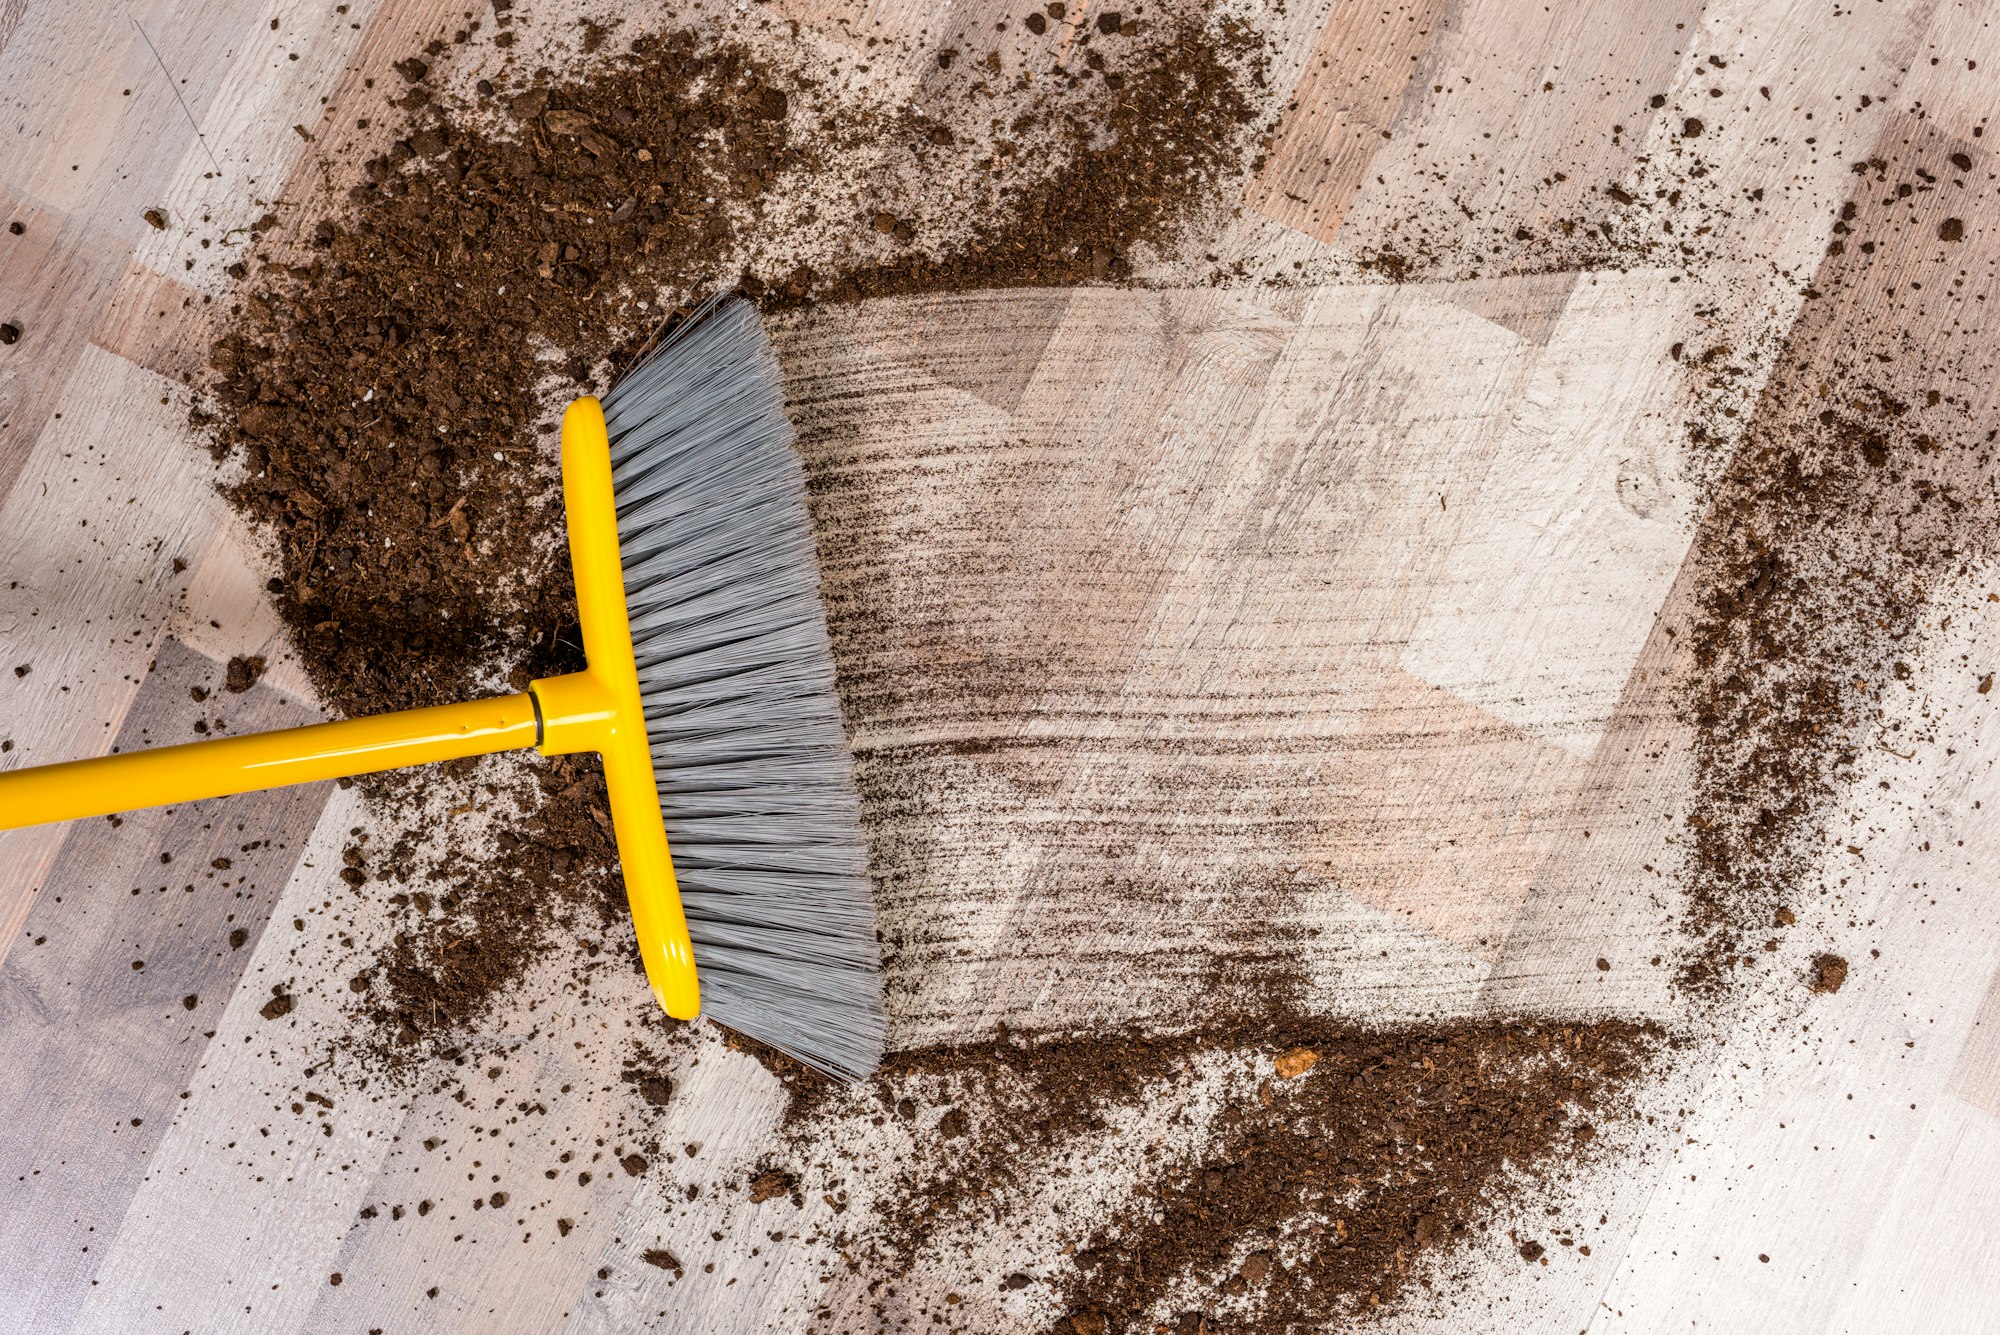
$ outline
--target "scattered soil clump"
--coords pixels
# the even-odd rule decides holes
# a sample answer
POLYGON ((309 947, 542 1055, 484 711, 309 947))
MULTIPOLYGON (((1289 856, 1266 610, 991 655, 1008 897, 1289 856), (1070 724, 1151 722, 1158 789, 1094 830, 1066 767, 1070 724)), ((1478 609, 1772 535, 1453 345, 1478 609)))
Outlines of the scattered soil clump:
POLYGON ((226 664, 225 689, 234 694, 245 694, 260 680, 266 668, 266 660, 260 656, 236 655, 226 664))
POLYGON ((1823 953, 1814 957, 1811 963, 1812 968, 1810 987, 1814 993, 1837 993, 1847 980, 1849 965, 1843 957, 1829 953, 1823 953))

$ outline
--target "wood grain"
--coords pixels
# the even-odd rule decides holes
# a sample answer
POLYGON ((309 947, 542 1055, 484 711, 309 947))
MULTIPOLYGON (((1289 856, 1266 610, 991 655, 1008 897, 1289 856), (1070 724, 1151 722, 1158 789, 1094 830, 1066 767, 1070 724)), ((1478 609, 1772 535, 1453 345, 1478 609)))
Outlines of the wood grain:
POLYGON ((1386 4, 1379 0, 1343 0, 1327 19, 1322 38, 1310 56, 1267 159, 1246 193, 1247 202, 1267 217, 1322 240, 1333 240, 1390 126, 1397 123, 1423 54, 1451 7, 1445 0, 1424 0, 1415 4, 1386 4))
POLYGON ((1643 151, 1640 135, 1650 116, 1649 95, 1664 91, 1674 71, 1696 59, 1684 34, 1707 7, 1699 0, 1677 0, 1636 11, 1596 6, 1548 6, 1529 0, 1470 0, 1442 15, 1414 67, 1409 97, 1340 214, 1354 248, 1423 246, 1454 257, 1455 276, 1470 276, 1521 227, 1542 234, 1551 222, 1576 211, 1606 183, 1620 179, 1643 151))
POLYGON ((123 248, 61 210, 37 203, 0 177, 0 212, 26 229, 20 237, 0 232, 0 291, 7 295, 7 320, 22 331, 19 342, 0 351, 0 497, 10 493, 26 469, 37 438, 56 413, 64 410, 70 380, 56 368, 70 367, 81 356, 100 314, 112 299, 123 269, 123 248))
POLYGON ((1947 1092, 1995 1118, 2000 1118, 2000 971, 1996 971, 1986 988, 1952 1072, 1947 1092))
POLYGON ((1533 873, 1579 797, 1582 767, 1621 692, 1687 539, 1669 509, 1648 520, 1633 507, 1659 504, 1643 424, 1663 392, 1655 341, 1632 326, 1654 287, 1640 276, 1579 307, 1571 329, 1542 348, 1423 289, 1324 288, 1294 325, 1238 298, 1084 293, 1072 299, 1013 415, 924 374, 999 322, 1039 334, 1040 294, 981 298, 965 320, 934 298, 920 312, 921 358, 849 321, 802 325, 783 339, 825 547, 825 577, 854 743, 869 781, 885 914, 908 977, 950 979, 953 991, 898 996, 907 1041, 1054 1013, 1078 1019, 1171 1015, 1216 992, 1214 951, 1255 952, 1308 920, 1320 927, 1331 996, 1373 1013, 1381 998, 1349 943, 1378 931, 1367 905, 1433 931, 1432 974, 1403 972, 1406 1005, 1432 1005, 1479 982, 1533 873), (1458 587, 1523 545, 1494 522, 1552 542, 1529 566, 1548 584, 1523 592, 1458 587), (1529 668, 1549 637, 1603 651, 1601 670, 1567 658, 1541 688, 1520 677, 1487 687, 1473 661, 1529 668), (1566 381, 1629 385, 1562 426, 1538 421, 1566 381), (1516 629, 1465 627, 1456 606, 1534 609, 1516 629), (1589 528, 1591 508, 1650 536, 1629 549, 1589 528), (1254 893, 1269 939, 1229 922, 1254 893), (1518 454, 1533 439, 1562 439, 1561 458, 1518 454), (1020 321, 992 321, 1004 300, 1022 308, 1020 321), (1538 511, 1519 484, 1551 489, 1538 511), (1595 620, 1563 627, 1564 606, 1595 620))

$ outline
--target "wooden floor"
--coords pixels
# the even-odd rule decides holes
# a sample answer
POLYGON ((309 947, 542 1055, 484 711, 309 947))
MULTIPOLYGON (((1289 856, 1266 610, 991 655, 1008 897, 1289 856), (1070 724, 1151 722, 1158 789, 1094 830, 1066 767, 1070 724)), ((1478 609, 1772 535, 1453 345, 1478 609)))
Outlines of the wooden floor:
MULTIPOLYGON (((1977 2, 1323 0, 1249 7, 1277 41, 1273 83, 1291 106, 1216 250, 1276 284, 1100 290, 909 299, 774 327, 837 558, 825 570, 836 619, 862 601, 887 630, 841 672, 897 685, 849 718, 864 783, 920 812, 878 856, 883 917, 909 931, 889 992, 899 1046, 1019 1024, 1156 1015, 1197 985, 1198 945, 1258 908, 1219 889, 1284 876, 1313 947, 1314 1004, 1351 1015, 1673 1013, 1655 955, 1669 932, 1659 896, 1688 794, 1689 742, 1665 686, 1696 594, 1685 566, 1712 457, 1688 449, 1689 387, 1660 350, 1700 329, 1772 362, 1798 317, 1858 162, 1920 134, 1985 152, 2000 28, 1977 2), (1708 109, 1709 200, 1708 233, 1671 252, 1578 259, 1500 278, 1461 258, 1422 283, 1386 284, 1363 262, 1396 244, 1473 257, 1496 216, 1532 234, 1611 182, 1649 182, 1695 104, 1708 109), (1115 881, 1150 887, 1110 917, 1089 890, 1115 881), (913 743, 999 738, 974 756, 913 743)), ((576 1194, 580 1236, 483 1216, 460 1242, 357 1223, 364 1205, 423 1194, 421 1141, 475 1135, 477 1114, 449 1100, 356 1099, 290 1116, 340 1019, 334 995, 302 987, 298 1022, 279 1033, 257 1018, 274 980, 334 976, 327 908, 346 831, 369 820, 353 793, 322 786, 0 837, 0 1331, 802 1330, 823 1293, 821 1253, 782 1234, 758 1254, 637 1177, 576 1194), (690 1261, 686 1283, 635 1262, 657 1244, 690 1261)), ((0 352, 0 669, 0 765, 190 738, 197 716, 245 731, 319 716, 186 414, 230 260, 269 201, 310 199, 392 61, 464 22, 465 0, 355 0, 347 4, 0 1, 0 215, 0 316, 25 332, 0 352), (276 665, 253 691, 191 702, 241 652, 276 665)), ((1643 1150, 1589 1198, 1605 1219, 1587 1262, 1491 1270, 1472 1325, 1399 1327, 1552 1331, 1981 1332, 2000 1321, 2000 772, 1992 707, 1963 678, 2000 665, 2000 570, 1975 569, 1934 597, 1910 699, 1928 738, 1911 754, 1872 752, 1825 847, 1847 897, 1798 935, 1857 964, 1838 995, 1806 998, 1791 955, 1745 994, 1740 1025, 1680 1068, 1662 1104, 1695 1110, 1682 1137, 1643 1150)), ((781 1100, 761 1066, 713 1045, 678 1079, 677 1129, 723 1177, 758 1158, 781 1100)), ((809 42, 877 49, 880 78, 916 87, 940 34, 1005 7, 888 0, 779 0, 809 42)), ((1965 218, 1988 285, 2000 214, 1983 157, 1965 218)), ((495 1092, 545 1090, 590 1052, 559 1044, 495 1092)), ((984 1298, 964 1310, 993 1330, 1045 1329, 1048 1315, 984 1298)), ((604 5, 522 3, 537 41, 604 5)), ((1882 312, 1858 295, 1840 319, 1861 328, 1882 312)))

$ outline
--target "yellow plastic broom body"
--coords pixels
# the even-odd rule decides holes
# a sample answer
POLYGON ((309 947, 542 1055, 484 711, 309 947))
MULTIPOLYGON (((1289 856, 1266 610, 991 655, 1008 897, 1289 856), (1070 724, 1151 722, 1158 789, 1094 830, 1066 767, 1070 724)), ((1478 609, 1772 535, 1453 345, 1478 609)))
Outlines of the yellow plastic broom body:
POLYGON ((701 1008, 694 958, 663 824, 628 620, 606 425, 599 400, 586 396, 568 406, 562 428, 562 478, 577 605, 588 667, 580 672, 532 682, 527 693, 0 773, 0 830, 234 794, 532 746, 545 755, 597 752, 603 759, 615 836, 640 949, 651 988, 668 1015, 692 1020, 701 1008))

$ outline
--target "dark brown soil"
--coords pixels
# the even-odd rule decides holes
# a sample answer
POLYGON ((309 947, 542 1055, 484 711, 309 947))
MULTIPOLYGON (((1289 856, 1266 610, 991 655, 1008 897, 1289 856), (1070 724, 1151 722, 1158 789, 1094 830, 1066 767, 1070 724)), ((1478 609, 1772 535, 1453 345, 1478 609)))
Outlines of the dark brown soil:
POLYGON ((601 765, 594 756, 556 757, 534 768, 529 812, 517 822, 494 833, 492 847, 452 851, 437 863, 416 857, 414 832, 378 856, 350 845, 343 877, 356 886, 384 883, 364 893, 386 905, 397 927, 389 947, 350 978, 359 1006, 396 1067, 427 1053, 454 1052, 467 1026, 522 980, 528 969, 547 953, 552 934, 564 930, 586 943, 581 965, 595 960, 600 939, 619 942, 626 911, 603 789, 601 765), (426 889, 387 891, 404 886, 447 886, 437 895, 426 889))
MULTIPOLYGON (((949 1155, 922 1155, 898 1168, 890 1231, 866 1240, 879 1303, 896 1298, 896 1280, 938 1231, 1005 1212, 1023 1175, 1111 1134, 1109 1117, 1154 1104, 1171 1109, 1195 1062, 1225 1054, 1244 1065, 1222 1109, 1179 1114, 1207 1121, 1198 1153, 1153 1170, 1134 1204, 1101 1223, 1079 1220, 1066 1240, 1053 1241, 1039 1282, 1057 1290, 1063 1313, 1052 1334, 1169 1331, 1313 1331, 1393 1302, 1408 1283, 1436 1280, 1439 1257, 1485 1231, 1498 1204, 1573 1167, 1598 1135, 1598 1123, 1626 1115, 1622 1091, 1659 1050, 1664 1036, 1650 1027, 1614 1021, 1577 1025, 1490 1021, 1379 1029, 1277 1013, 1246 1019, 1228 1029, 1167 1037, 1138 1030, 1070 1039, 1019 1040, 895 1053, 876 1082, 890 1115, 953 1141, 949 1155), (1190 1281, 1206 1297, 1172 1312, 1155 1309, 1190 1281)), ((1574 1243, 1581 1227, 1551 1227, 1545 1241, 1574 1243)), ((805 1145, 824 1130, 807 1122, 794 1139, 805 1145)), ((1539 1260, 1543 1243, 1528 1239, 1521 1254, 1539 1260)))
POLYGON ((266 668, 266 660, 260 656, 237 655, 228 661, 225 676, 225 689, 232 693, 241 694, 250 690, 261 678, 266 668))
POLYGON ((738 50, 701 51, 691 32, 653 40, 595 83, 531 87, 497 103, 502 129, 482 132, 477 112, 453 113, 424 101, 391 152, 369 161, 346 214, 317 221, 289 265, 274 258, 257 271, 234 329, 214 347, 215 448, 246 468, 230 497, 274 536, 282 573, 272 590, 321 697, 352 715, 463 698, 480 668, 497 661, 525 679, 578 665, 558 493, 535 467, 540 346, 561 347, 560 375, 585 388, 633 315, 622 285, 678 291, 722 277, 703 270, 734 229, 730 209, 688 209, 684 202, 762 177, 784 158, 785 125, 759 113, 767 88, 762 71, 738 50), (709 142, 708 126, 735 126, 720 154, 709 142))
MULTIPOLYGON (((1947 185, 1961 147, 1914 120, 1898 120, 1884 133, 1882 155, 1856 165, 1852 194, 1833 223, 1834 238, 1703 522, 1693 557, 1702 580, 1691 632, 1688 716, 1695 726, 1696 781, 1687 822, 1692 854, 1684 928, 1691 939, 1680 975, 1700 995, 1719 996, 1735 973, 1753 964, 1772 922, 1838 913, 1841 885, 1819 875, 1830 833, 1874 756, 1909 755, 1918 736, 1884 721, 1913 691, 1915 639, 1933 595, 1995 552, 1999 467, 1992 427, 1994 373, 1979 311, 1999 295, 1992 244, 1943 246, 1937 215, 1964 199, 1947 185)), ((1746 365, 1726 345, 1686 354, 1698 377, 1741 375, 1746 365)), ((1964 693, 1975 694, 1978 673, 1967 673, 1964 693)))
POLYGON ((1847 980, 1849 965, 1843 957, 1829 953, 1823 953, 1814 957, 1811 963, 1810 989, 1817 993, 1837 993, 1847 980))
MULTIPOLYGON (((1259 1315, 1227 1321, 1228 1329, 1323 1329, 1332 1318, 1385 1305, 1440 1253, 1479 1234, 1497 1200, 1508 1195, 1510 1171, 1536 1177, 1571 1166, 1624 1084, 1637 1073, 1653 1033, 1615 1021, 1570 1027, 1481 1023, 1378 1033, 1309 1020, 1279 1037, 1321 1054, 1309 1072, 1262 1082, 1255 1097, 1223 1113, 1220 1135, 1204 1159, 1169 1171, 1142 1206, 1096 1234, 1076 1255, 1076 1274, 1063 1287, 1074 1314, 1104 1321, 1106 1332, 1147 1328, 1127 1314, 1154 1305, 1174 1278, 1195 1277, 1210 1287, 1210 1302, 1245 1296, 1259 1315)), ((1179 1329, 1225 1328, 1204 1306, 1180 1312, 1179 1329)))
MULTIPOLYGON (((981 173, 1019 175, 973 219, 968 235, 941 253, 917 247, 886 262, 810 277, 807 293, 815 301, 847 301, 899 293, 1081 284, 1128 278, 1133 247, 1172 241, 1202 200, 1200 192, 1253 165, 1239 153, 1247 132, 1260 123, 1261 44, 1231 19, 1208 33, 1184 19, 1166 19, 1147 28, 1145 37, 1085 35, 1083 70, 1016 118, 991 158, 973 165, 981 173), (1058 169, 1008 172, 1002 164, 1011 150, 1058 169), (1089 75, 1106 70, 1119 84, 1108 89, 1089 75)), ((936 142, 941 129, 932 118, 913 116, 896 129, 910 140, 936 142)), ((904 230, 893 213, 877 213, 873 226, 901 238, 904 230)))
MULTIPOLYGON (((1481 1233, 1497 1200, 1520 1191, 1510 1173, 1536 1178, 1570 1167, 1597 1132, 1593 1118, 1614 1114, 1621 1087, 1638 1072, 1652 1033, 1616 1021, 1569 1027, 1482 1023, 1371 1033, 1320 1021, 1275 1031, 1278 1044, 1297 1043, 1320 1056, 1309 1071, 1260 1084, 1256 1098, 1224 1113, 1220 1138, 1204 1158, 1167 1174, 1143 1205, 1096 1234, 1076 1255, 1076 1274, 1063 1286, 1074 1313, 1113 1332, 1145 1328, 1132 1314, 1152 1307, 1169 1283, 1184 1275, 1205 1282, 1214 1300, 1245 1297, 1256 1306, 1255 1323, 1230 1319, 1229 1329, 1320 1329, 1340 1315, 1383 1306, 1438 1253, 1481 1233)), ((1206 1309, 1182 1311, 1180 1329, 1225 1328, 1206 1309)))

